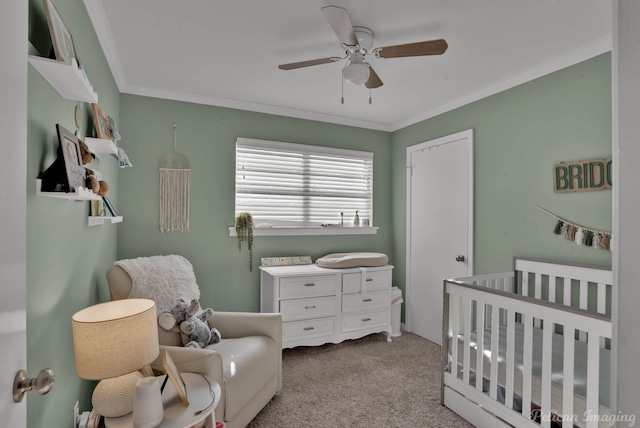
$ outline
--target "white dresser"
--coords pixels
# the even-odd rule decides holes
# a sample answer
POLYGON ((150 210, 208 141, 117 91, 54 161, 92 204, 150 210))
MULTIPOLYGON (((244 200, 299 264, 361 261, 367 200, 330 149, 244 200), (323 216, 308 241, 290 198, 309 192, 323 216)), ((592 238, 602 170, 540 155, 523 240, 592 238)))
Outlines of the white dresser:
POLYGON ((283 322, 283 348, 291 348, 297 346, 315 346, 327 343, 338 343, 347 339, 356 339, 372 333, 387 332, 387 341, 391 341, 391 283, 393 266, 389 265, 378 267, 339 269, 322 268, 315 265, 260 267, 260 286, 261 312, 281 312, 283 322))

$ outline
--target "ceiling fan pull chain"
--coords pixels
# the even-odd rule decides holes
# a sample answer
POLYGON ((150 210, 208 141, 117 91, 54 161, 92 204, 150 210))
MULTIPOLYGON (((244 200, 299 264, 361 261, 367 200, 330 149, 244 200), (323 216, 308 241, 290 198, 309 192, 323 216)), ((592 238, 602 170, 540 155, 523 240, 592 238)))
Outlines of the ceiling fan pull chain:
POLYGON ((344 67, 342 72, 341 87, 341 104, 344 104, 344 67))
POLYGON ((371 106, 372 102, 371 89, 371 88, 369 88, 369 103, 371 106))

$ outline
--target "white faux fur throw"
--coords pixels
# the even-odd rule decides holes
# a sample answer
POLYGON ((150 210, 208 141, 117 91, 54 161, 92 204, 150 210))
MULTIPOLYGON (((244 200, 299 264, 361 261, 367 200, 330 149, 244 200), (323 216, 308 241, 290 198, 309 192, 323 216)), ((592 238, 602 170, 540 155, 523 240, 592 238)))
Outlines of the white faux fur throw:
POLYGON ((155 301, 157 314, 171 309, 181 297, 187 301, 200 298, 200 292, 191 263, 183 257, 178 255, 142 257, 116 261, 115 264, 120 266, 128 273, 132 280, 132 289, 128 298, 145 298, 155 301))

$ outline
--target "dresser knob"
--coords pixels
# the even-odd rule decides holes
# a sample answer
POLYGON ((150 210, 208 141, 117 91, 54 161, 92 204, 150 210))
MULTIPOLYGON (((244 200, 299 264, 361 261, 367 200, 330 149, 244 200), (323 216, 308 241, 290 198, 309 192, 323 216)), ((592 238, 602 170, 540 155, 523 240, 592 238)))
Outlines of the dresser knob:
POLYGON ((361 301, 366 302, 370 302, 373 300, 370 298, 366 298, 368 299, 364 299, 361 301))
POLYGON ((306 331, 312 330, 315 328, 313 327, 306 327, 302 329, 306 331))

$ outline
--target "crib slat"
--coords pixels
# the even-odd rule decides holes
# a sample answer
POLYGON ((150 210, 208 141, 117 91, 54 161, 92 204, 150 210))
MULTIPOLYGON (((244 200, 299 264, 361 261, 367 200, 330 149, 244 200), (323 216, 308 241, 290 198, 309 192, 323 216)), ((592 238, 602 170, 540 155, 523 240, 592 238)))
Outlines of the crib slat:
POLYGON ((580 292, 579 307, 582 309, 587 310, 588 308, 588 282, 585 280, 581 280, 580 283, 580 292))
POLYGON ((562 304, 568 306, 572 305, 571 304, 571 280, 572 279, 564 277, 566 278, 562 278, 563 286, 563 300, 562 304))
MULTIPOLYGON (((534 278, 534 295, 535 299, 541 300, 542 294, 542 275, 539 273, 535 273, 534 278)), ((536 327, 540 328, 542 324, 542 320, 538 319, 537 318, 534 322, 536 327)))
POLYGON ((484 328, 485 306, 483 302, 478 301, 476 311, 476 330, 477 334, 476 347, 476 387, 479 391, 483 391, 484 366, 483 362, 484 352, 484 328))
POLYGON ((491 362, 490 385, 490 397, 495 400, 497 399, 498 373, 498 360, 499 326, 499 308, 492 304, 492 314, 491 337, 491 362))
MULTIPOLYGON (((574 415, 573 403, 574 397, 574 377, 575 333, 575 329, 568 326, 564 326, 564 338, 563 361, 563 415, 574 415)), ((563 428, 573 428, 573 423, 572 418, 568 417, 563 418, 563 428)))
MULTIPOLYGON (((543 416, 547 416, 551 414, 551 382, 552 360, 552 337, 554 325, 552 322, 545 322, 543 329, 542 361, 541 384, 541 413, 543 416)), ((550 428, 550 417, 542 417, 541 424, 543 428, 550 428)))
POLYGON ((523 377, 522 400, 522 414, 528 418, 531 414, 531 394, 532 372, 532 359, 533 355, 532 352, 533 320, 531 316, 527 314, 522 314, 522 320, 524 327, 523 360, 523 377))
POLYGON ((512 410, 513 406, 514 373, 515 351, 515 313, 511 310, 507 310, 506 313, 507 333, 506 340, 506 374, 505 397, 505 405, 512 410))
POLYGON ((463 382, 467 385, 469 384, 470 366, 470 327, 472 308, 472 303, 470 299, 466 297, 462 298, 463 334, 464 339, 463 352, 463 382))
POLYGON ((451 365, 451 374, 457 378, 458 374, 458 336, 459 302, 460 298, 456 295, 450 295, 450 301, 449 322, 451 338, 451 356, 452 360, 451 365))
POLYGON ((607 285, 603 283, 598 283, 597 286, 597 312, 600 313, 605 314, 606 312, 606 295, 607 285))
POLYGON ((556 302, 556 276, 552 275, 549 275, 549 283, 548 287, 549 291, 549 299, 547 299, 551 302, 556 302))
MULTIPOLYGON (((606 300, 607 284, 601 283, 597 283, 597 307, 596 309, 598 313, 606 314, 607 307, 606 300)), ((606 338, 602 337, 600 339, 600 347, 605 348, 606 338)))
POLYGON ((592 410, 590 417, 587 421, 587 428, 598 428, 598 418, 594 416, 599 415, 599 376, 600 342, 599 337, 591 333, 588 338, 587 365, 587 377, 586 400, 586 408, 592 410))
POLYGON ((541 299, 542 295, 542 275, 539 273, 535 273, 534 280, 534 293, 536 299, 541 299))
POLYGON ((521 293, 524 297, 529 295, 529 272, 525 271, 522 271, 522 288, 521 293))
MULTIPOLYGON (((588 310, 588 282, 585 280, 580 280, 580 287, 579 306, 581 309, 588 310)), ((578 336, 580 341, 587 342, 587 333, 583 331, 580 331, 578 336)))

